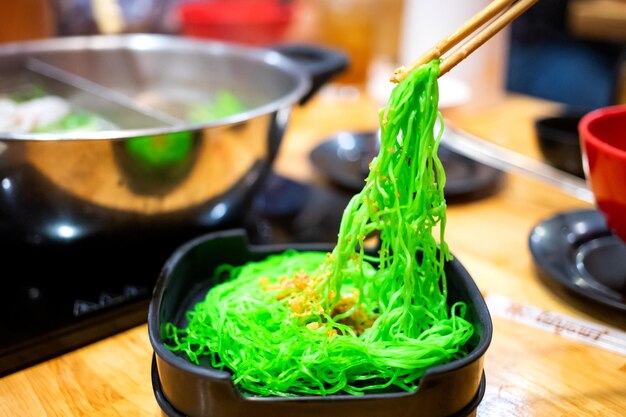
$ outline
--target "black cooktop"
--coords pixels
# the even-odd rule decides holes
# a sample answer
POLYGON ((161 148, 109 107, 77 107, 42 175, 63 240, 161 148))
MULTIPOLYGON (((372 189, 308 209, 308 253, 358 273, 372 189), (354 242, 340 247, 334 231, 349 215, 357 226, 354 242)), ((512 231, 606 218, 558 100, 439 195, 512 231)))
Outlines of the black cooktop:
MULTIPOLYGON (((8 234, 0 237, 0 256, 3 266, 0 308, 0 376, 49 358, 145 322, 152 289, 163 264, 176 247, 191 238, 212 230, 198 229, 193 231, 144 234, 132 230, 113 236, 92 236, 74 244, 36 245, 20 243, 8 234)), ((341 214, 350 197, 350 193, 306 185, 275 175, 271 175, 243 218, 225 227, 246 228, 252 243, 321 242, 335 242, 341 214)))

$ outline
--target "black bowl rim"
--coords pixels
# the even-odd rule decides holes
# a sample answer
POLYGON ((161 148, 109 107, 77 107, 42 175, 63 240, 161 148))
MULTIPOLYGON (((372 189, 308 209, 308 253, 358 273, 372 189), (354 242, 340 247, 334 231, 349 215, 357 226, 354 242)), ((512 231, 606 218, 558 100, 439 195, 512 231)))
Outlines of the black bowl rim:
MULTIPOLYGON (((194 364, 166 349, 159 336, 158 315, 165 288, 169 282, 170 273, 183 256, 196 246, 206 241, 221 238, 241 238, 251 253, 277 252, 295 248, 302 251, 328 251, 329 244, 323 243, 287 244, 265 245, 251 245, 244 229, 231 229, 204 234, 179 246, 165 263, 154 289, 148 312, 148 327, 149 339, 155 353, 159 358, 172 366, 194 375, 217 380, 228 380, 232 382, 232 374, 226 371, 203 367, 194 364)), ((441 365, 435 366, 427 370, 421 378, 421 381, 467 366, 483 357, 491 342, 493 331, 493 324, 485 301, 480 291, 467 271, 454 256, 450 262, 452 267, 457 269, 466 282, 470 291, 470 300, 465 300, 475 305, 482 327, 480 337, 476 347, 463 358, 441 365)), ((416 391, 372 394, 365 394, 361 396, 346 395, 277 397, 246 396, 232 383, 233 391, 245 401, 329 401, 352 401, 373 398, 390 398, 412 396, 420 392, 419 387, 416 391)))
POLYGON ((578 131, 571 131, 558 128, 553 125, 554 122, 561 121, 567 121, 580 120, 582 116, 576 115, 563 115, 540 118, 535 121, 535 127, 538 138, 541 142, 548 142, 557 143, 575 148, 580 147, 580 140, 578 131))

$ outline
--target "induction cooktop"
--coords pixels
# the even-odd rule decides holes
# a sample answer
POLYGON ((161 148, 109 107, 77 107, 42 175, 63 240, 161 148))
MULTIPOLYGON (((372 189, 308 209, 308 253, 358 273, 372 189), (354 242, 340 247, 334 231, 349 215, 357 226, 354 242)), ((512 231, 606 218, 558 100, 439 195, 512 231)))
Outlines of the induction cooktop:
MULTIPOLYGON (((112 236, 95 235, 74 243, 47 245, 26 244, 6 233, 0 236, 0 258, 2 262, 2 288, 0 299, 0 376, 63 353, 145 322, 153 286, 165 261, 175 248, 187 240, 210 231, 199 228, 192 231, 143 234, 132 230, 112 236)), ((341 216, 351 194, 303 184, 275 175, 270 175, 263 189, 253 201, 241 220, 223 227, 245 229, 252 243, 335 242, 341 216)))

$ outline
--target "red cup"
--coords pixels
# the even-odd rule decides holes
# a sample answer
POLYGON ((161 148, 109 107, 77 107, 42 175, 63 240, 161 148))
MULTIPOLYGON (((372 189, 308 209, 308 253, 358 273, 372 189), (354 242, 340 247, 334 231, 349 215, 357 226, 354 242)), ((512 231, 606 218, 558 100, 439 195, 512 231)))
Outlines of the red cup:
POLYGON ((579 124, 579 128, 585 173, 595 197, 599 211, 603 214, 609 226, 616 235, 626 242, 626 105, 619 105, 596 110, 584 115, 579 124))
POLYGON ((292 20, 293 8, 292 3, 278 0, 214 0, 181 4, 178 9, 182 25, 183 35, 192 37, 205 38, 240 43, 256 46, 264 46, 281 42, 292 20))

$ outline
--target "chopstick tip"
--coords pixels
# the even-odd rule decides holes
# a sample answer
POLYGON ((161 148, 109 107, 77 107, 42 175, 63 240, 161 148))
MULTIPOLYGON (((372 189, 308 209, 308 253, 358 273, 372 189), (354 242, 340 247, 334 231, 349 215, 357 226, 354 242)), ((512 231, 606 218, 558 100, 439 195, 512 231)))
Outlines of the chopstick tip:
POLYGON ((406 71, 406 67, 404 66, 398 67, 400 68, 395 69, 394 73, 390 78, 391 82, 396 84, 402 81, 405 77, 406 71))

